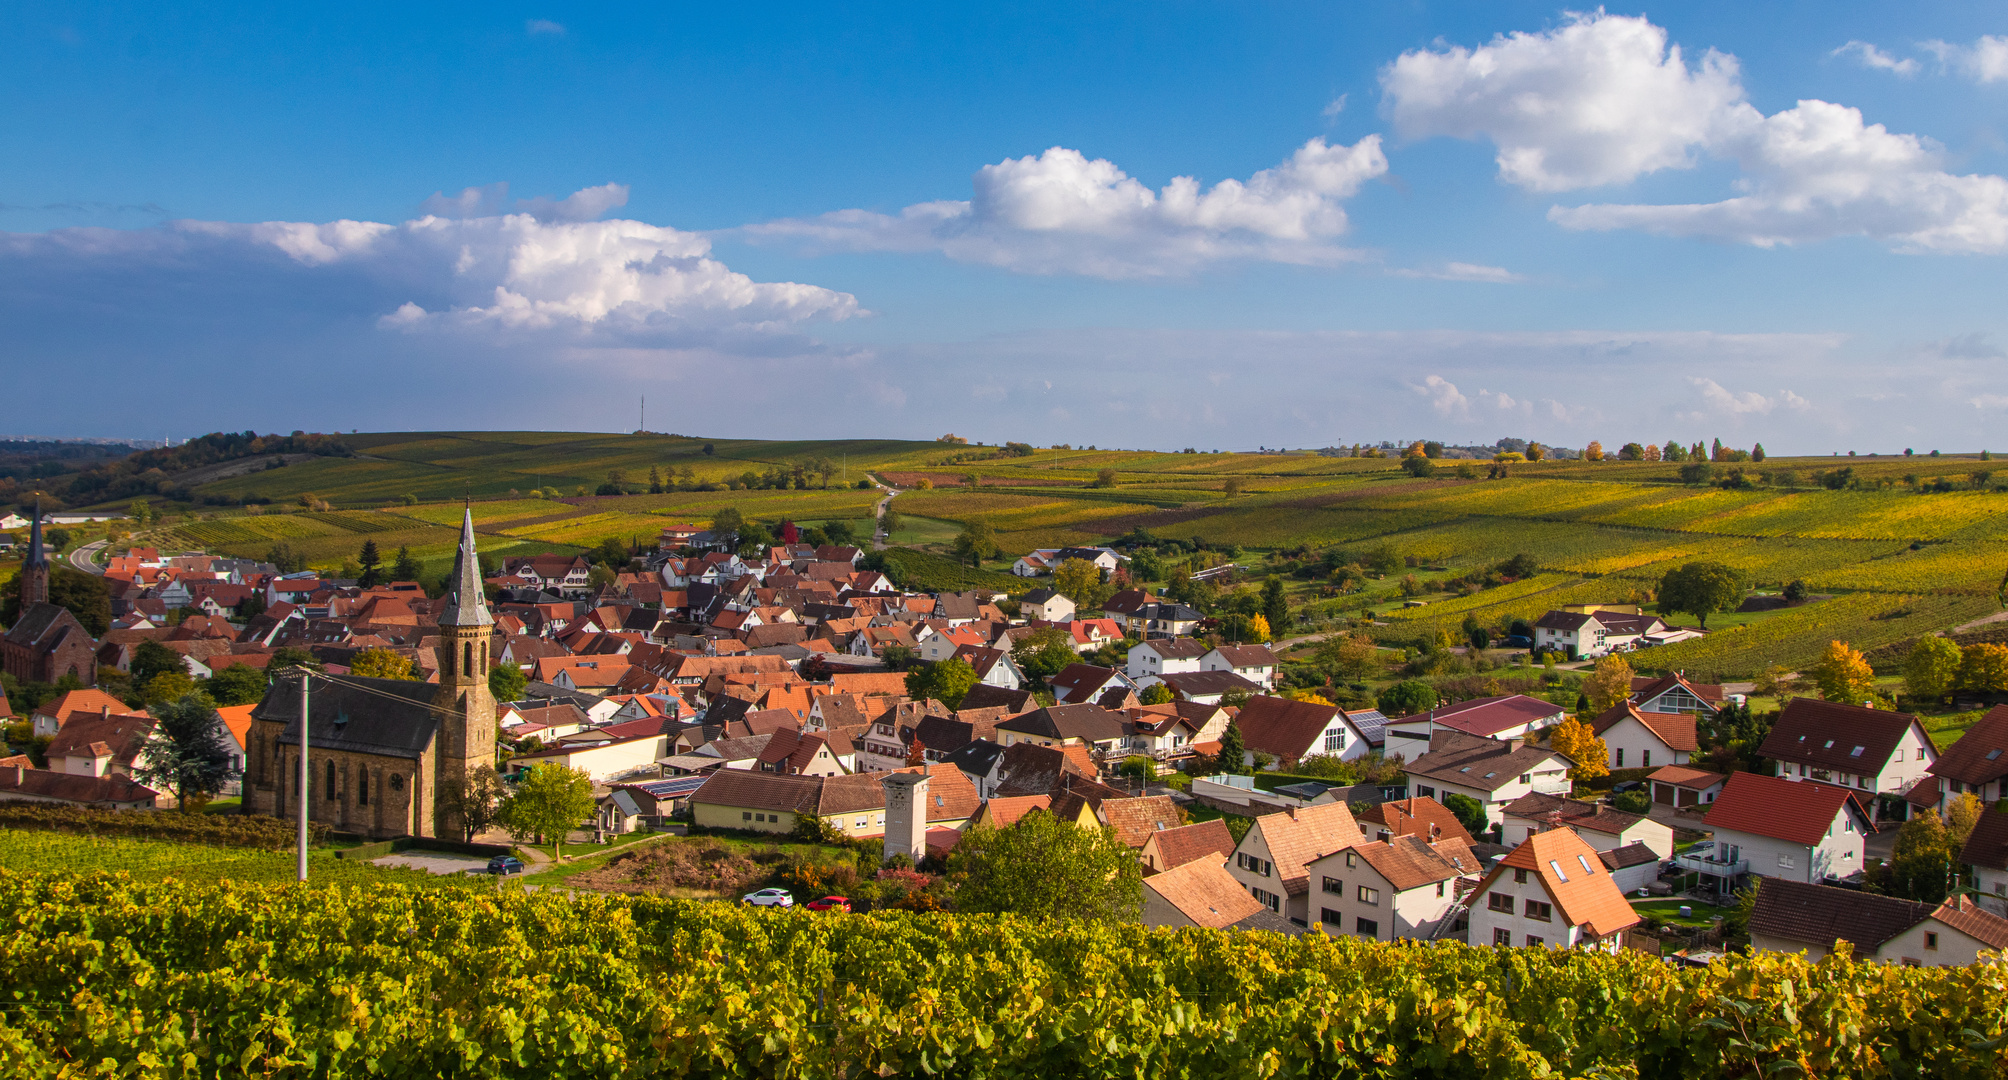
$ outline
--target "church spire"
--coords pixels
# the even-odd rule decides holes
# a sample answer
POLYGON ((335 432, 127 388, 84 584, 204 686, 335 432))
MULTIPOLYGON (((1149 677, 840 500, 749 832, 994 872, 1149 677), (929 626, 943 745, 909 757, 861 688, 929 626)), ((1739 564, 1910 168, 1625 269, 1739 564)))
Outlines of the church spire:
POLYGON ((32 604, 47 603, 49 599, 49 579, 50 571, 43 535, 42 512, 38 497, 35 506, 29 548, 22 570, 23 579, 22 583, 21 602, 24 608, 32 604))
POLYGON ((451 578, 448 583, 448 603, 439 620, 439 626, 492 626, 493 619, 486 606, 478 559, 470 506, 465 513, 460 544, 451 578))

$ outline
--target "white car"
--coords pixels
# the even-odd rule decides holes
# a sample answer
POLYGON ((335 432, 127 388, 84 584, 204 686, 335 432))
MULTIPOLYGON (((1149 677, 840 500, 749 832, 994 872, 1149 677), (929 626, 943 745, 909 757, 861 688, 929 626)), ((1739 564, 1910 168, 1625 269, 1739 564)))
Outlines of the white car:
POLYGON ((779 888, 768 888, 748 894, 742 898, 742 903, 757 906, 791 908, 793 904, 793 898, 787 891, 779 888))

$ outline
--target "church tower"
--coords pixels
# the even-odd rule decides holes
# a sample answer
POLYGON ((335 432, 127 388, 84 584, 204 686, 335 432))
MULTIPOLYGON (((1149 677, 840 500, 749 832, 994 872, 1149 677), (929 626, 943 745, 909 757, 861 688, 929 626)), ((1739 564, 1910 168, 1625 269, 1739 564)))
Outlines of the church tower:
MULTIPOLYGON (((439 619, 439 691, 433 702, 441 714, 436 745, 438 768, 435 792, 464 778, 471 769, 495 763, 497 732, 497 708, 487 684, 493 619, 485 603, 470 508, 466 512, 459 549, 448 586, 447 603, 439 619)), ((439 835, 459 836, 457 822, 439 821, 439 835)))
POLYGON ((21 605, 24 612, 30 605, 49 602, 49 588, 50 568, 44 543, 41 506, 38 499, 35 507, 28 552, 22 570, 21 605))

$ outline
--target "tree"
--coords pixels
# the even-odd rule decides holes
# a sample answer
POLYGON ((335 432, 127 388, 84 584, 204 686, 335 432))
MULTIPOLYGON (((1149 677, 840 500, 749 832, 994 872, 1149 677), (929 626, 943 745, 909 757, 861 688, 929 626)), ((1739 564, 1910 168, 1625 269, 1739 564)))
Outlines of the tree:
POLYGON ((519 666, 513 663, 502 663, 490 669, 487 679, 492 698, 498 702, 519 701, 527 684, 527 678, 519 666))
POLYGON ((1266 617, 1260 614, 1246 616, 1246 628, 1244 640, 1249 643, 1256 644, 1266 644, 1272 639, 1272 632, 1270 624, 1266 617))
POLYGON ((1404 457, 1401 462, 1402 469, 1409 475, 1416 478, 1427 478, 1433 476, 1437 470, 1437 466, 1425 456, 1417 455, 1404 457))
POLYGON ((1571 779, 1580 782, 1609 774, 1609 751, 1603 740, 1595 734, 1588 723, 1576 718, 1566 718, 1554 727, 1550 739, 1551 748, 1567 757, 1574 763, 1569 772, 1571 779))
POLYGON ((1003 830, 980 826, 966 831, 954 850, 952 869, 964 879, 953 897, 957 911, 971 913, 1013 914, 1034 918, 1127 925, 1140 917, 1142 894, 1139 860, 1111 828, 1087 828, 1036 809, 1003 830))
POLYGON ((1953 847, 1944 820, 1935 812, 1925 809, 1899 828, 1891 862, 1869 869, 1866 886, 1873 891, 1930 904, 1941 903, 1949 893, 1957 871, 1957 849, 1953 847))
POLYGON ((532 766, 519 780, 515 792, 502 801, 495 819, 519 841, 548 836, 552 845, 554 861, 559 861, 565 835, 593 814, 595 807, 592 776, 587 771, 553 763, 532 766))
POLYGON ((1805 601, 1808 595, 1808 590, 1803 580, 1796 579, 1786 585, 1782 591, 1782 597, 1790 603, 1799 603, 1805 601))
POLYGON ((976 521, 967 524, 953 543, 958 559, 978 568, 984 558, 995 558, 999 551, 994 528, 986 522, 976 521))
POLYGON ((1610 796, 1610 804, 1613 809, 1642 816, 1649 815, 1653 803, 1645 788, 1637 788, 1610 796))
POLYGON ((1382 691, 1376 701, 1380 711, 1391 716, 1403 716, 1434 708, 1438 700, 1436 690, 1427 683, 1411 679, 1396 683, 1382 691))
POLYGON ((617 569, 625 569, 632 557, 632 553, 627 545, 615 537, 609 537, 604 540, 588 554, 588 558, 597 564, 617 569))
POLYGON ((1547 448, 1537 442, 1530 441, 1525 452, 1526 460, 1531 462, 1543 460, 1547 452, 1547 448))
POLYGON ((1590 715, 1597 716, 1616 705, 1630 698, 1634 670, 1622 655, 1612 654, 1599 659, 1592 674, 1583 681, 1582 692, 1589 699, 1590 715))
POLYGON ((717 511, 712 519, 711 530, 714 534, 723 535, 736 533, 744 523, 744 517, 736 507, 727 506, 717 511))
POLYGON ((195 693, 196 687, 193 678, 184 670, 161 671, 140 687, 143 700, 149 706, 159 705, 178 700, 195 693))
POLYGON ((1215 759, 1215 769, 1225 773, 1241 773, 1246 769, 1247 754, 1244 740, 1237 721, 1231 719, 1220 740, 1220 748, 1215 759))
POLYGON ((1073 601, 1079 611, 1098 609, 1108 596, 1098 567, 1084 559, 1073 558, 1063 561, 1053 574, 1053 589, 1073 601))
POLYGON ((382 560, 374 539, 366 539, 363 543, 357 560, 362 573, 358 576, 358 584, 365 589, 373 587, 381 581, 380 568, 382 560))
POLYGON ((1423 452, 1426 457, 1434 459, 1442 458, 1444 453, 1444 445, 1440 442, 1431 440, 1423 442, 1423 452))
POLYGON ((1705 460, 1695 460, 1681 466, 1677 471, 1677 475, 1683 483, 1694 485, 1706 483, 1712 474, 1712 466, 1705 460))
POLYGON ((1988 643, 1978 643, 1964 648, 1959 678, 1959 688, 1980 693, 1997 693, 2008 689, 2008 646, 1988 643))
POLYGON ((1331 666, 1349 681, 1362 681, 1381 667, 1377 643, 1370 637, 1362 633, 1355 633, 1342 637, 1329 637, 1320 645, 1315 657, 1318 663, 1331 666))
POLYGON ((950 658, 917 667, 905 675, 905 683, 909 696, 916 700, 938 700, 951 711, 957 708, 970 689, 978 683, 979 678, 969 663, 959 658, 950 658))
POLYGON ((1224 482, 1222 488, 1225 498, 1232 499, 1237 497, 1243 492, 1243 481, 1237 477, 1229 477, 1224 482))
POLYGON ((247 664, 233 664, 218 671, 202 684, 203 691, 220 706, 233 706, 256 704, 262 700, 268 685, 268 680, 264 670, 247 664))
POLYGON ((1080 658, 1074 647, 1072 634, 1054 627, 1044 627, 1024 636, 1012 650, 1012 658, 1022 672, 1042 687, 1052 677, 1080 658))
POLYGON ((745 557, 761 556, 776 542, 773 533, 765 526, 755 523, 744 523, 737 529, 738 541, 738 552, 745 557))
POLYGON ((474 837, 496 823, 508 790, 493 765, 483 764, 458 777, 449 777, 443 782, 436 798, 439 807, 449 821, 457 823, 463 841, 472 841, 474 837))
POLYGON ((1539 562, 1529 553, 1518 553, 1501 563, 1497 568, 1502 575, 1518 580, 1533 576, 1539 572, 1539 562))
POLYGON ((1588 443, 1583 454, 1584 459, 1590 461, 1604 461, 1605 454, 1601 443, 1593 440, 1588 443))
POLYGON ((1162 558, 1153 550, 1148 548, 1138 549, 1132 557, 1129 566, 1131 577, 1139 583, 1162 581, 1165 576, 1165 568, 1162 558))
POLYGON ((1948 698, 1957 687, 1962 666, 1963 652, 1959 645, 1948 638, 1932 635, 1918 639, 1904 662, 1904 679, 1907 693, 1915 698, 1938 701, 1948 698))
POLYGON ((414 582, 419 579, 421 572, 420 564, 411 554, 408 546, 401 545, 395 558, 391 572, 391 580, 397 582, 414 582))
POLYGON ((1751 452, 1751 460, 1754 462, 1763 462, 1768 457, 1761 443, 1755 443, 1751 452))
POLYGON ((1168 685, 1158 682, 1151 685, 1144 690, 1139 699, 1143 705, 1150 706, 1173 703, 1174 695, 1168 685))
POLYGON ((1722 564, 1711 562, 1693 562, 1669 571, 1662 578, 1657 592, 1656 609, 1661 616, 1682 613, 1694 615, 1705 630, 1707 615, 1720 611, 1730 610, 1740 602, 1745 589, 1744 580, 1741 574, 1722 564))
POLYGON ((417 678, 411 660, 386 648, 369 648, 356 653, 349 665, 351 674, 362 677, 398 680, 413 680, 417 678))
POLYGON ((1810 672, 1823 698, 1827 701, 1859 705, 1871 700, 1874 692, 1874 672, 1862 653, 1842 641, 1831 641, 1820 661, 1813 665, 1810 672))
POLYGON ((1443 804, 1457 819, 1469 834, 1475 838, 1489 830, 1486 813, 1483 805, 1471 797, 1456 793, 1449 793, 1444 796, 1443 804))
MULTIPOLYGON (((56 564, 52 561, 49 580, 49 602, 70 611, 93 637, 101 638, 110 627, 111 615, 109 592, 103 578, 56 564)), ((0 625, 13 626, 19 619, 21 612, 20 591, 24 576, 17 573, 0 587, 0 625)))
POLYGON ((1643 446, 1636 442, 1628 442, 1621 447, 1618 453, 1619 460, 1636 462, 1644 460, 1645 454, 1643 446))
POLYGON ((148 741, 134 768, 134 778, 142 783, 172 790, 182 810, 190 810, 190 800, 203 801, 218 792, 230 777, 233 759, 232 741, 214 705, 205 695, 190 693, 154 707, 151 711, 157 723, 154 737, 148 741))
POLYGON ((880 518, 880 523, 886 538, 890 541, 894 534, 901 527, 902 519, 897 510, 888 504, 880 518))
POLYGON ((1098 470, 1096 479, 1090 486, 1098 488, 1114 488, 1117 484, 1117 472, 1112 468, 1105 468, 1098 470))
POLYGON ((179 672, 186 673, 187 667, 182 655, 154 640, 143 640, 136 645, 128 665, 128 670, 134 686, 144 687, 162 672, 179 672))
POLYGON ((1283 581, 1277 575, 1271 575, 1264 580, 1261 592, 1262 602, 1262 614, 1272 632, 1279 633, 1289 626, 1289 609, 1283 581))
POLYGON ((1979 822, 1982 814, 1988 812, 1986 806, 1975 793, 1968 791, 1948 799, 1945 813, 1949 847, 1956 852, 1962 851, 1972 832, 1979 822))

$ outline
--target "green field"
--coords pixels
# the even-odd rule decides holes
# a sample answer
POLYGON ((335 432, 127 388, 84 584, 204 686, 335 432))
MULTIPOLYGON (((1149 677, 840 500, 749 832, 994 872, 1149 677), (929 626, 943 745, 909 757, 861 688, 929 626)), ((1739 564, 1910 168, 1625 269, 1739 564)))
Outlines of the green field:
MULTIPOLYGON (((175 880, 208 883, 226 880, 275 884, 296 881, 298 857, 293 853, 123 837, 83 836, 60 832, 0 828, 0 870, 28 873, 49 872, 124 872, 137 881, 175 880)), ((314 849, 309 853, 309 883, 316 886, 385 884, 402 881, 465 888, 488 883, 467 877, 436 877, 417 870, 378 867, 368 863, 335 858, 332 849, 314 849)))
MULTIPOLYGON (((608 539, 648 544, 665 523, 706 522, 727 506, 758 522, 849 520, 863 533, 880 491, 853 486, 869 474, 905 485, 894 503, 904 523, 892 543, 940 555, 968 522, 993 528, 1003 553, 991 572, 1032 548, 1101 543, 1135 529, 1242 551, 1235 559, 1260 571, 1271 552, 1386 546, 1416 565, 1448 568, 1423 579, 1451 578, 1525 552, 1543 569, 1536 579, 1466 597, 1432 595, 1428 608, 1393 608, 1386 636, 1423 633, 1473 617, 1494 626, 1566 603, 1622 601, 1649 594, 1666 570, 1697 558, 1724 562, 1770 590, 1795 580, 1835 599, 1774 617, 1719 620, 1711 639, 1640 655, 1640 666, 1747 675, 1772 663, 1799 664, 1835 635, 1870 648, 1986 615, 2008 559, 2008 494, 1994 489, 1978 456, 1780 459, 1736 465, 1751 478, 1748 490, 1679 483, 1677 464, 1574 461, 1515 464, 1506 479, 1459 480, 1450 461, 1431 479, 1410 478, 1394 459, 1289 454, 1187 454, 1052 448, 993 458, 994 448, 886 440, 771 442, 648 435, 535 432, 350 434, 357 458, 320 458, 196 487, 197 495, 272 498, 264 513, 202 510, 145 540, 257 557, 281 541, 331 569, 372 539, 387 558, 402 544, 434 571, 449 559, 463 500, 471 491, 482 551, 497 555, 586 551, 608 539), (629 483, 647 483, 649 471, 719 489, 603 497, 589 495, 617 469, 629 483), (828 461, 829 487, 813 473, 805 489, 760 487, 763 473, 828 461), (1852 469, 1853 486, 1830 491, 1819 474, 1852 469), (308 513, 295 505, 308 494, 338 509, 308 513), (1960 490, 1924 494, 1918 483, 1942 478, 1960 490)), ((1391 579, 1332 610, 1358 611, 1394 600, 1391 579)), ((1314 599, 1315 590, 1293 581, 1296 599, 1314 599)))

